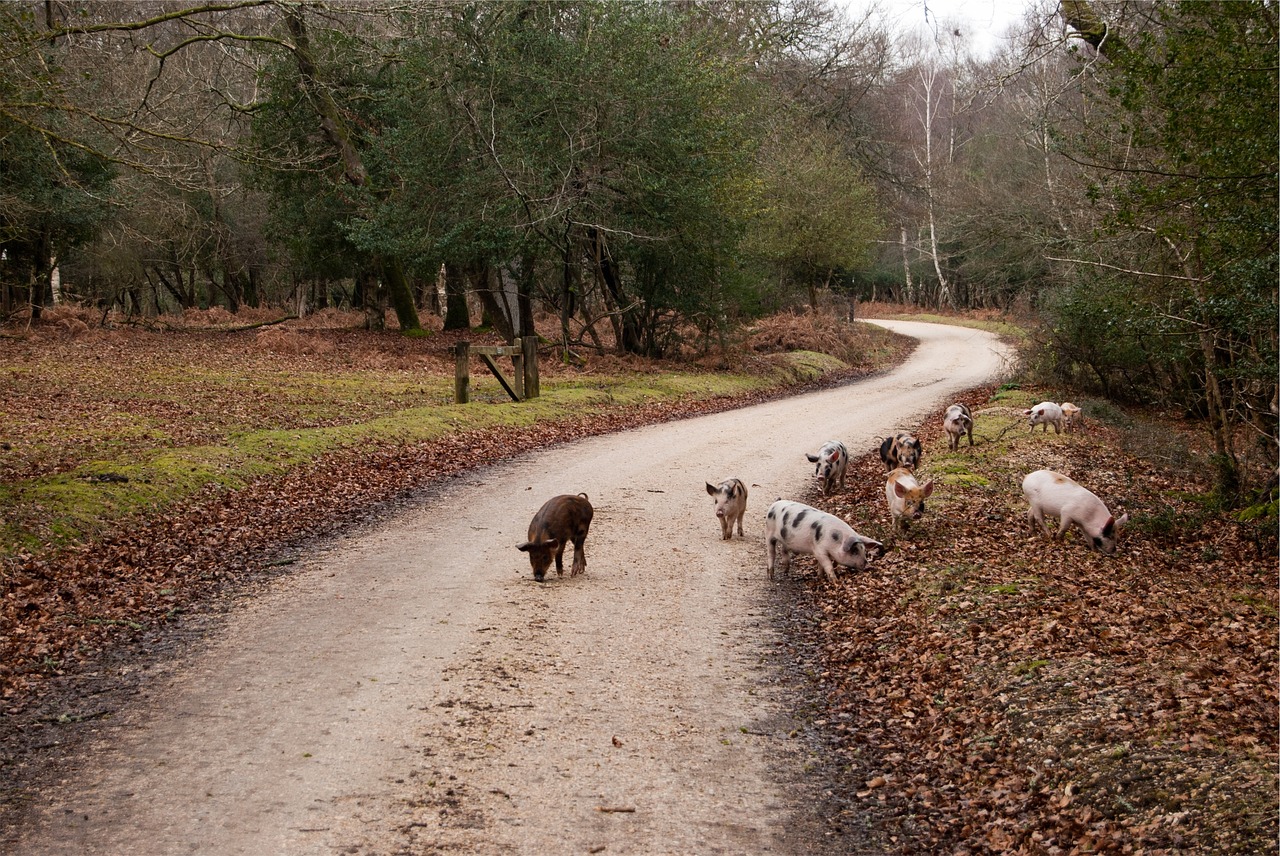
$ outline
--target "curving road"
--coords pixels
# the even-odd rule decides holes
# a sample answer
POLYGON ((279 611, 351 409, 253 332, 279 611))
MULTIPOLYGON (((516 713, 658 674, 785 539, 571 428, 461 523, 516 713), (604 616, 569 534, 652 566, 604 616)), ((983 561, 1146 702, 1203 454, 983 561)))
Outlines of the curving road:
POLYGON ((807 492, 811 470, 801 455, 836 437, 857 454, 873 448, 875 437, 935 417, 954 393, 998 378, 1009 353, 991 335, 962 327, 874 321, 921 340, 912 358, 893 372, 843 387, 739 410, 581 441, 469 474, 376 529, 315 550, 292 574, 230 616, 216 638, 153 692, 147 705, 105 722, 64 784, 38 797, 24 825, 3 835, 6 852, 28 854, 631 853, 800 852, 794 824, 805 812, 805 795, 796 785, 805 759, 788 734, 787 708, 762 661, 774 637, 764 614, 763 513, 773 498, 807 492), (553 494, 587 491, 596 509, 584 576, 533 583, 526 558, 514 549, 537 506, 553 494), (722 542, 702 482, 738 476, 751 486, 746 539, 722 542))

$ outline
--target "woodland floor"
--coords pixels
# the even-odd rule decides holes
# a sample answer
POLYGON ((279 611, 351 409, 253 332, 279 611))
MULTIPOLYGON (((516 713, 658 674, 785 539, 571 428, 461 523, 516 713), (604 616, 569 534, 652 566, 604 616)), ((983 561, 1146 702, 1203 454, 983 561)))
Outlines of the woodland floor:
MULTIPOLYGON (((1190 431, 1153 429, 1106 406, 1081 435, 1028 435, 1009 393, 984 388, 967 397, 981 424, 977 447, 949 454, 937 425, 919 426, 927 449, 922 474, 947 487, 923 519, 864 574, 848 574, 833 588, 803 559, 794 565, 801 584, 773 605, 800 717, 811 724, 831 833, 865 825, 898 852, 1018 852, 1277 853, 1277 596, 1275 523, 1244 523, 1207 505, 1202 456, 1190 431), (1062 545, 1015 527, 1024 511, 1011 501, 1021 473, 1041 465, 1059 469, 1130 512, 1134 521, 1115 558, 1088 553, 1074 533, 1062 545)), ((750 403, 749 396, 630 407, 550 426, 472 431, 429 443, 351 450, 229 492, 215 493, 76 550, 5 556, 2 571, 5 662, 0 737, 0 772, 59 750, 78 724, 112 712, 138 665, 201 633, 206 619, 273 575, 289 573, 292 545, 377 518, 414 488, 502 457, 584 436, 750 403)), ((298 405, 320 383, 295 384, 286 407, 270 388, 237 389, 227 377, 228 352, 189 340, 176 355, 170 337, 124 333, 98 350, 93 364, 65 365, 65 382, 32 411, 16 413, 7 401, 5 418, 51 439, 36 450, 1 435, 0 484, 65 468, 111 437, 75 428, 86 401, 75 393, 77 372, 169 381, 175 365, 191 375, 188 402, 157 395, 153 413, 175 445, 203 442, 224 429, 217 412, 309 426, 334 417, 298 405)), ((379 362, 392 374, 425 366, 414 346, 350 333, 318 352, 275 357, 281 376, 319 376, 355 362, 379 362)), ((883 466, 869 456, 853 462, 846 492, 813 501, 863 530, 884 528, 883 466)), ((25 785, 4 774, 0 819, 21 807, 25 785)), ((374 389, 362 417, 385 405, 374 389)))

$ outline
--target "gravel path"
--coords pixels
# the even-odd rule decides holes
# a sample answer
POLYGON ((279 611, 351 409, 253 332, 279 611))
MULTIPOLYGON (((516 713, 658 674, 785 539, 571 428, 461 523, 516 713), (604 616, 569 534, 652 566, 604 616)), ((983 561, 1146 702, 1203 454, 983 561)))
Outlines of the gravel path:
POLYGON ((876 437, 937 415, 955 392, 989 381, 1004 369, 1007 352, 988 334, 962 328, 904 322, 877 322, 922 340, 912 359, 892 373, 836 389, 729 412, 587 440, 470 473, 385 524, 312 552, 287 576, 230 616, 217 638, 155 689, 146 705, 103 723, 72 776, 36 801, 12 854, 645 853, 787 853, 812 851, 818 830, 801 783, 804 755, 767 660, 776 635, 765 614, 763 514, 774 497, 801 497, 811 489, 804 454, 837 437, 856 455, 873 448, 876 437), (585 575, 533 582, 525 556, 515 550, 535 509, 552 494, 586 491, 595 507, 585 575), (746 539, 722 542, 702 482, 738 476, 750 486, 746 539))

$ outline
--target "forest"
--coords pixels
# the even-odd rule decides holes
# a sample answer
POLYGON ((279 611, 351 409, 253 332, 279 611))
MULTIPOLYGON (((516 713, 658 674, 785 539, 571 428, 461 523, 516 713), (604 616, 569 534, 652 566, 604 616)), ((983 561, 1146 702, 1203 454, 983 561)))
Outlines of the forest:
POLYGON ((1274 487, 1277 421, 1277 44, 1280 9, 1274 2, 1038 1, 995 54, 979 56, 961 28, 907 37, 889 28, 874 5, 859 13, 827 0, 624 2, 78 2, 50 0, 0 4, 4 56, 0 126, 0 321, 29 326, 60 302, 92 307, 103 323, 132 323, 193 308, 277 307, 299 317, 329 307, 361 310, 371 328, 393 323, 405 336, 426 335, 419 312, 442 315, 446 330, 476 328, 649 357, 670 357, 721 339, 734 326, 778 310, 883 300, 946 310, 995 309, 1037 319, 1030 370, 1047 381, 1120 401, 1164 408, 1201 420, 1213 442, 1216 490, 1225 505, 1247 504, 1274 487))

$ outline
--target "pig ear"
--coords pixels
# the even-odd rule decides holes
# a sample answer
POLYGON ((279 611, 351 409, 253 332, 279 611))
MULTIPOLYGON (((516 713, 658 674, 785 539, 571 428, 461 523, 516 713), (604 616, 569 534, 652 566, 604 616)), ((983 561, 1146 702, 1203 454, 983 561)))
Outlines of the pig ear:
POLYGON ((716 488, 709 483, 705 483, 706 487, 706 492, 710 495, 714 496, 716 492, 716 488))
POLYGON ((1126 526, 1129 521, 1129 515, 1125 512, 1120 518, 1115 520, 1114 527, 1117 531, 1126 526))
POLYGON ((934 488, 934 484, 933 480, 929 480, 923 487, 925 497, 929 497, 932 493, 934 488))
POLYGON ((806 457, 810 462, 815 463, 819 461, 819 457, 812 454, 806 453, 806 457))
POLYGON ((901 497, 905 496, 905 489, 900 481, 894 481, 894 492, 896 496, 901 497))
POLYGON ((1107 521, 1102 530, 1102 535, 1109 538, 1113 536, 1116 526, 1116 522, 1115 518, 1109 516, 1107 521))
POLYGON ((884 552, 884 546, 882 542, 871 539, 864 536, 859 536, 868 551, 873 550, 877 550, 882 556, 884 552))
POLYGON ((526 541, 516 545, 516 549, 523 552, 528 552, 532 546, 532 542, 526 541))
POLYGON ((1028 416, 1032 415, 1033 410, 1032 412, 1031 408, 1023 411, 1023 416, 1028 416))

